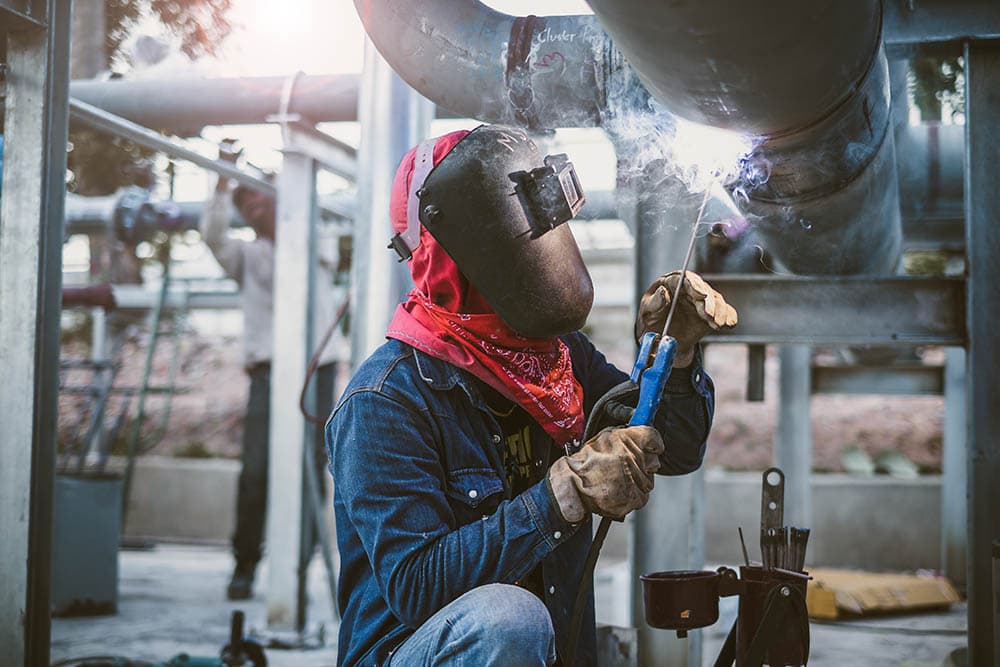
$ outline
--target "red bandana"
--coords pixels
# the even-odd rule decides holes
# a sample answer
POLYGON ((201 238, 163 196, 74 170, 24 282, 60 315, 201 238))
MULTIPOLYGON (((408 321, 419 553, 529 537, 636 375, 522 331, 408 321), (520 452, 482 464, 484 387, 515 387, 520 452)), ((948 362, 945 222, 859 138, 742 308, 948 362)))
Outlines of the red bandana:
MULTIPOLYGON (((387 332, 387 337, 397 339, 469 372, 519 405, 561 446, 582 439, 584 426, 582 387, 574 376, 568 348, 559 338, 531 339, 520 336, 506 325, 471 284, 432 236, 421 225, 420 244, 414 251, 409 267, 416 287, 398 308, 387 332)), ((415 150, 411 150, 402 160, 393 184, 390 207, 390 216, 396 233, 405 229, 407 197, 413 172, 415 150)), ((433 157, 435 165, 468 133, 463 131, 442 136, 435 145, 433 157)))

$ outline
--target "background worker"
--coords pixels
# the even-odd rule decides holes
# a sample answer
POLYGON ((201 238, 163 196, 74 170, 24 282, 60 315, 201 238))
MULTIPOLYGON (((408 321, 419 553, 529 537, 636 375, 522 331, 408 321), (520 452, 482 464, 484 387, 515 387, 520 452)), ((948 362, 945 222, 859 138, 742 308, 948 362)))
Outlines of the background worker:
MULTIPOLYGON (((655 474, 686 474, 701 465, 714 407, 714 385, 702 368, 697 341, 709 331, 735 324, 736 312, 702 280, 688 280, 671 331, 680 349, 652 427, 588 428, 597 434, 583 443, 586 420, 603 394, 628 379, 579 332, 592 306, 592 283, 566 222, 583 202, 571 164, 551 155, 544 160, 523 130, 484 125, 471 132, 457 132, 423 143, 403 158, 392 188, 390 215, 396 233, 392 245, 408 261, 415 288, 398 308, 387 333, 389 340, 358 368, 327 424, 341 569, 339 665, 544 665, 565 654, 570 614, 592 535, 591 512, 619 519, 646 504, 655 474)), ((641 303, 638 332, 664 324, 675 274, 655 282, 641 303)), ((575 664, 594 665, 596 648, 593 597, 590 593, 575 664)))
MULTIPOLYGON (((226 592, 230 600, 251 598, 256 567, 261 557, 267 502, 269 439, 270 369, 272 354, 274 249, 276 207, 274 198, 242 186, 233 188, 229 180, 220 177, 212 197, 206 202, 200 227, 203 239, 227 275, 240 285, 244 326, 244 362, 249 381, 249 392, 242 439, 241 470, 238 484, 236 523, 232 539, 235 568, 226 592), (231 237, 229 231, 234 209, 257 236, 249 241, 231 237)), ((338 262, 321 252, 318 258, 314 310, 314 340, 319 342, 334 318, 338 304, 334 289, 338 262)), ((341 332, 324 349, 315 375, 317 412, 325 415, 333 404, 336 362, 344 359, 349 347, 341 332)), ((307 565, 317 540, 311 515, 304 516, 309 536, 303 551, 302 568, 307 565)), ((327 464, 322 429, 317 427, 315 443, 317 466, 320 470, 327 464)), ((220 149, 220 156, 235 160, 239 153, 220 149)))

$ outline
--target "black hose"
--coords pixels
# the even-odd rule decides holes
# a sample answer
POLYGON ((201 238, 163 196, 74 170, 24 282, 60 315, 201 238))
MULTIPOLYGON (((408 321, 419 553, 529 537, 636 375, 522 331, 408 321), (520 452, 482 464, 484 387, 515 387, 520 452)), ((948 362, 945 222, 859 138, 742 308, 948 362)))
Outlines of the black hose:
POLYGON ((308 422, 316 426, 323 426, 326 420, 321 417, 310 413, 306 405, 306 395, 309 384, 319 365, 322 353, 326 347, 333 333, 346 314, 350 304, 350 298, 348 294, 340 305, 333 321, 328 328, 313 354, 308 365, 300 394, 299 403, 300 411, 308 422))
POLYGON ((582 576, 578 588, 570 623, 565 664, 571 667, 574 661, 587 599, 592 587, 594 573, 599 554, 610 528, 613 519, 602 517, 589 549, 582 576))

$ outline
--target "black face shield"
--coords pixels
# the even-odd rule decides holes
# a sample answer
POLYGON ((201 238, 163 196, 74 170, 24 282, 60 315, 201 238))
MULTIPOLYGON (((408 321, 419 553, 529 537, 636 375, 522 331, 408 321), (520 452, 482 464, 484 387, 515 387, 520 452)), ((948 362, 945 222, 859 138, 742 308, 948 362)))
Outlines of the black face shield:
POLYGON ((526 337, 551 337, 579 329, 585 322, 593 303, 593 286, 570 228, 563 224, 577 214, 585 200, 573 167, 564 154, 542 158, 534 142, 518 127, 480 126, 465 137, 432 169, 428 163, 432 149, 418 148, 411 192, 407 232, 395 236, 391 246, 406 260, 419 240, 416 216, 508 326, 526 337))

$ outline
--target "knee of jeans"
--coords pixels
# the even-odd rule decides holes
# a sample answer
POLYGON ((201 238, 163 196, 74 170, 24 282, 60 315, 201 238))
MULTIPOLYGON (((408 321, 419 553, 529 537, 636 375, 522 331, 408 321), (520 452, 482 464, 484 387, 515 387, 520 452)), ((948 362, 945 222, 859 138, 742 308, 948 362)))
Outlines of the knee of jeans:
POLYGON ((480 621, 493 636, 504 636, 510 641, 509 646, 513 649, 518 646, 529 651, 538 646, 546 646, 553 640, 554 634, 551 618, 547 609, 542 601, 529 591, 517 586, 506 584, 492 584, 476 588, 471 592, 481 598, 476 605, 480 621))

